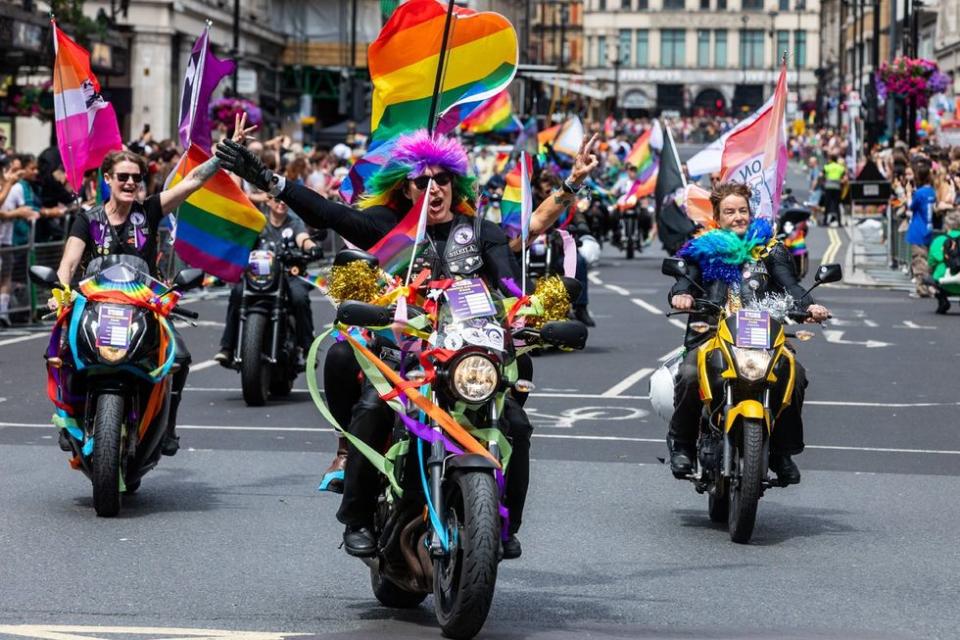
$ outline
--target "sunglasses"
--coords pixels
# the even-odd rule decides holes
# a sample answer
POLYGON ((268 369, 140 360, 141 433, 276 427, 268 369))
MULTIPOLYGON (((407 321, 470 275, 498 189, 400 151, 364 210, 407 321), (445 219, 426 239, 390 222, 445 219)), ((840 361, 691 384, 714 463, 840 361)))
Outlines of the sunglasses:
POLYGON ((128 180, 132 179, 134 183, 140 184, 143 180, 143 174, 139 173, 129 173, 119 172, 114 174, 115 179, 122 184, 126 183, 128 180))
POLYGON ((442 172, 432 176, 422 175, 412 180, 417 189, 421 190, 421 191, 426 189, 431 179, 439 186, 443 187, 449 184, 452 180, 452 176, 446 172, 442 172))

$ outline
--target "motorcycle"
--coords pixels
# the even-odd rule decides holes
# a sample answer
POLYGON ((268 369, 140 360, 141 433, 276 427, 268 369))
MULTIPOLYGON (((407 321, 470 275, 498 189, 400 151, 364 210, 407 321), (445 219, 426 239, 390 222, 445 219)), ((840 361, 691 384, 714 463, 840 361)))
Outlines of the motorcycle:
POLYGON ((240 372, 243 398, 248 406, 264 406, 269 396, 284 397, 289 395, 300 369, 299 365, 296 320, 291 308, 288 277, 296 277, 305 273, 308 256, 299 250, 288 248, 285 243, 263 242, 250 254, 243 280, 243 289, 239 313, 239 326, 233 368, 240 372))
MULTIPOLYGON (((577 322, 547 322, 539 329, 522 329, 513 334, 509 325, 499 318, 493 298, 482 279, 457 280, 441 291, 431 289, 426 299, 437 299, 436 319, 423 323, 432 334, 418 357, 400 367, 403 378, 381 361, 375 366, 393 386, 404 385, 407 404, 401 406, 382 456, 391 462, 382 482, 373 528, 378 544, 376 556, 362 559, 369 567, 373 592, 378 601, 387 607, 408 608, 417 606, 432 592, 436 616, 445 637, 470 639, 481 630, 493 599, 503 536, 507 530, 507 514, 501 505, 505 446, 499 427, 503 396, 512 388, 529 393, 533 385, 512 375, 516 339, 568 348, 583 348, 587 330, 577 322), (425 398, 447 413, 438 414, 425 408, 425 398)), ((394 324, 396 309, 355 301, 343 301, 337 311, 338 327, 382 328, 394 324)), ((376 266, 376 257, 353 251, 354 256, 376 266)), ((423 321, 424 310, 410 306, 410 315, 423 321)), ((359 354, 365 348, 347 337, 359 354)))
MULTIPOLYGON (((180 366, 174 362, 176 345, 168 315, 196 319, 199 315, 176 306, 182 292, 201 285, 204 273, 198 269, 186 269, 178 273, 171 288, 150 277, 147 263, 137 256, 111 256, 79 283, 77 298, 61 307, 46 355, 49 379, 48 392, 57 408, 54 423, 62 429, 61 447, 73 454, 70 467, 81 470, 92 482, 94 509, 99 517, 113 517, 120 511, 122 495, 136 492, 144 475, 157 464, 161 456, 160 446, 167 427, 172 378, 180 366)), ((32 266, 29 274, 34 283, 57 291, 61 286, 56 272, 47 266, 32 266)))
MULTIPOLYGON (((714 330, 714 335, 697 349, 697 364, 703 408, 700 424, 695 471, 686 478, 692 482, 697 492, 708 494, 708 515, 713 522, 726 522, 731 540, 737 543, 748 543, 754 530, 759 499, 767 488, 783 486, 768 478, 769 442, 780 415, 791 402, 795 372, 794 354, 787 348, 786 339, 810 340, 814 333, 803 330, 788 332, 785 327, 786 318, 800 322, 809 318, 808 313, 795 311, 793 300, 769 297, 765 300, 756 300, 735 311, 698 298, 694 313, 719 312, 719 321, 714 327, 704 322, 691 323, 690 328, 702 334, 714 330)), ((661 375, 651 381, 651 398, 658 413, 672 412, 672 389, 664 389, 664 383, 673 385, 673 376, 661 375)), ((843 279, 840 264, 821 265, 816 273, 814 287, 843 279)), ((668 257, 662 264, 662 273, 675 278, 688 278, 685 261, 668 257)), ((764 276, 753 273, 746 276, 748 284, 764 276)), ((677 310, 667 316, 691 313, 677 310)), ((679 353, 670 364, 679 365, 679 353)))
POLYGON ((637 252, 642 252, 643 245, 655 218, 655 212, 650 198, 644 198, 632 205, 628 201, 619 206, 621 213, 621 219, 622 231, 620 235, 620 248, 625 251, 626 259, 630 260, 634 259, 637 252))
POLYGON ((798 278, 802 280, 806 276, 809 266, 809 257, 805 239, 808 231, 808 223, 812 215, 812 211, 809 207, 798 202, 787 189, 785 194, 777 220, 777 234, 792 254, 798 278))

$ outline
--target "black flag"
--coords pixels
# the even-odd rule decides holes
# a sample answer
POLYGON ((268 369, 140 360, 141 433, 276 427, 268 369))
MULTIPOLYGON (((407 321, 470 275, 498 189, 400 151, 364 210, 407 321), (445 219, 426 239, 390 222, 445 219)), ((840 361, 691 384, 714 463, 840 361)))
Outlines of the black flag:
POLYGON ((662 128, 666 134, 660 160, 660 166, 655 191, 655 201, 658 236, 665 250, 672 256, 691 236, 697 226, 676 203, 676 195, 686 186, 675 145, 669 127, 661 123, 662 128))

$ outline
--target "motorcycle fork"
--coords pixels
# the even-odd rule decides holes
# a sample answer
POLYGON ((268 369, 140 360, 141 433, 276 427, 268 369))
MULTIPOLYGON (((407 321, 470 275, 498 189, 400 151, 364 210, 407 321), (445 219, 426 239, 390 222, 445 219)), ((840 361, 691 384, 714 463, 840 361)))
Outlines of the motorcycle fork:
MULTIPOLYGON (((441 437, 437 437, 431 445, 431 455, 426 464, 429 474, 431 498, 434 511, 443 523, 445 520, 445 514, 443 502, 442 488, 444 464, 446 456, 446 450, 441 437)), ((430 546, 430 555, 434 558, 440 558, 446 554, 438 532, 434 529, 431 535, 430 546)), ((443 434, 439 426, 434 425, 433 430, 439 436, 443 434)))
POLYGON ((242 348, 245 326, 245 322, 248 312, 247 297, 244 291, 241 295, 241 300, 239 310, 239 316, 237 337, 234 349, 234 360, 236 364, 242 363, 242 348))
POLYGON ((281 332, 280 320, 282 312, 282 305, 283 297, 278 290, 273 308, 272 308, 270 317, 271 323, 271 343, 268 361, 272 364, 276 364, 277 360, 279 345, 279 340, 281 332))

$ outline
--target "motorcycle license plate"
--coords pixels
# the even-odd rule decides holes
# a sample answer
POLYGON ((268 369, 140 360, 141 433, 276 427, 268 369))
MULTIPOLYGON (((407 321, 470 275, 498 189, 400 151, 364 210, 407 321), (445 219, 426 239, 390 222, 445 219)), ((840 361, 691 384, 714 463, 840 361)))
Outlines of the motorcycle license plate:
POLYGON ((454 320, 462 321, 474 318, 495 315, 496 311, 491 298, 483 281, 479 279, 464 279, 453 283, 445 292, 454 320))
POLYGON ((129 347, 129 336, 132 319, 133 309, 129 307, 110 305, 100 305, 98 313, 97 346, 104 347, 125 348, 129 347))
POLYGON ((737 332, 736 347, 768 349, 770 345, 770 315, 767 311, 747 310, 739 310, 737 314, 737 332))
POLYGON ((257 250, 250 253, 248 262, 251 273, 256 276, 266 276, 270 274, 274 257, 272 252, 268 251, 257 250))

